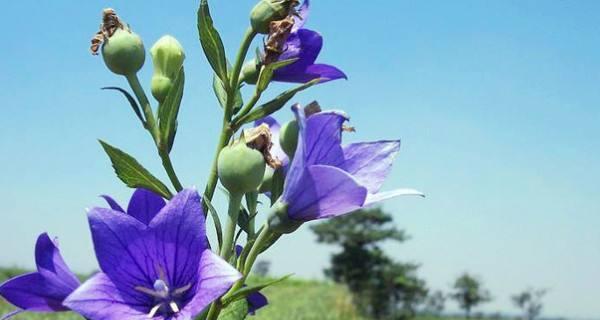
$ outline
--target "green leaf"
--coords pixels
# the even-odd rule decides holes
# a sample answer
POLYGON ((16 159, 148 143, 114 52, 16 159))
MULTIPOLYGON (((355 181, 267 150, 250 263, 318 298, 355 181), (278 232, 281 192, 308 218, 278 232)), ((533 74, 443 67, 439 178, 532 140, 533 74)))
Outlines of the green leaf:
POLYGON ((274 99, 256 108, 233 124, 233 128, 238 128, 244 124, 263 118, 281 109, 287 102, 293 98, 295 94, 308 88, 320 82, 322 79, 315 79, 311 81, 297 87, 286 91, 281 94, 274 99))
POLYGON ((133 157, 119 149, 114 147, 103 141, 99 140, 100 143, 110 159, 117 175, 128 187, 135 188, 144 188, 155 192, 168 199, 172 198, 172 194, 169 190, 167 186, 154 176, 146 169, 133 157))
POLYGON ((135 99, 131 94, 124 89, 119 87, 103 87, 102 90, 114 90, 119 92, 123 94, 126 98, 127 99, 136 115, 142 123, 142 124, 146 124, 144 119, 140 108, 135 99))
POLYGON ((185 80, 184 68, 182 67, 175 80, 164 101, 159 105, 158 112, 159 129, 161 137, 160 141, 161 147, 170 152, 172 148, 177 128, 177 119, 183 95, 185 80))
POLYGON ((218 32, 214 27, 207 0, 201 0, 200 6, 198 12, 198 28, 201 45, 208 60, 211 66, 217 75, 224 83, 228 83, 227 68, 226 56, 224 46, 221 38, 218 32))
POLYGON ((231 294, 227 299, 223 300, 223 304, 227 305, 229 303, 233 303, 238 300, 246 298, 250 294, 257 292, 265 288, 284 281, 292 276, 294 274, 290 274, 283 277, 259 285, 247 286, 240 289, 231 294))
POLYGON ((271 189, 270 202, 271 200, 271 205, 272 207, 282 194, 284 186, 285 178, 285 174, 283 169, 282 167, 277 169, 276 169, 273 175, 271 189))
POLYGON ((274 71, 278 69, 296 62, 299 58, 290 59, 279 61, 263 66, 260 71, 258 80, 256 85, 259 92, 263 92, 268 86, 273 76, 274 71))
POLYGON ((227 307, 222 310, 217 320, 242 320, 246 318, 248 314, 248 304, 246 300, 239 300, 227 305, 227 307))
POLYGON ((220 249, 222 245, 223 238, 222 231, 222 227, 218 214, 216 210, 209 199, 207 197, 203 197, 203 200, 214 222, 215 227, 216 231, 218 244, 220 249))
MULTIPOLYGON (((213 78, 213 89, 216 96, 222 108, 225 108, 227 101, 227 93, 224 85, 222 81, 218 76, 214 75, 213 78)), ((241 93, 238 87, 235 95, 233 109, 236 114, 243 105, 243 99, 241 93)))

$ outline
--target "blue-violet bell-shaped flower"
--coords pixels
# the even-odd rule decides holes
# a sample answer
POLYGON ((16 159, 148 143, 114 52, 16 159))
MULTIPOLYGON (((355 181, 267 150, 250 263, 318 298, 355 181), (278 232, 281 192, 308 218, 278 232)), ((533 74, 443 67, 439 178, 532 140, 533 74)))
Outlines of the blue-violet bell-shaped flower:
MULTIPOLYGON (((123 319, 134 320, 151 319, 158 320, 191 319, 228 290, 242 275, 208 248, 205 221, 200 198, 196 190, 185 189, 177 194, 152 217, 145 217, 141 220, 151 219, 146 224, 133 215, 142 212, 130 207, 127 213, 117 209, 95 208, 89 211, 88 217, 97 258, 101 271, 84 283, 64 301, 64 305, 91 320, 112 320, 123 319)), ((145 214, 154 212, 157 206, 151 205, 145 207, 145 214)))
POLYGON ((12 278, 0 285, 0 295, 9 302, 20 309, 1 318, 6 319, 16 314, 24 311, 41 312, 53 312, 68 311, 69 309, 63 305, 64 299, 76 289, 80 284, 78 279, 65 263, 55 242, 44 232, 38 237, 35 248, 35 259, 37 271, 12 278))
POLYGON ((297 148, 287 172, 283 193, 279 201, 275 205, 278 213, 270 217, 271 228, 277 232, 284 233, 292 232, 304 222, 342 215, 393 197, 405 195, 424 195, 420 192, 412 189, 398 189, 386 192, 378 192, 390 171, 394 159, 399 151, 401 141, 397 140, 354 143, 342 147, 341 138, 344 123, 349 119, 344 113, 335 111, 323 111, 306 118, 303 109, 296 105, 292 108, 295 114, 299 129, 297 148))

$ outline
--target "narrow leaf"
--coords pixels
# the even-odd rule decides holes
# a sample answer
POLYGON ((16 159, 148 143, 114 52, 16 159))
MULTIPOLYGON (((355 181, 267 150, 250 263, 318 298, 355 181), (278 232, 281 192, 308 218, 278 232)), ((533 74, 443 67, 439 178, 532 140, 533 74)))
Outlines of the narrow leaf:
POLYGON ((201 45, 207 58, 209 63, 217 75, 224 83, 228 83, 226 56, 224 46, 221 38, 218 32, 214 27, 207 0, 201 0, 200 6, 198 12, 198 28, 201 45))
POLYGON ((258 80, 256 85, 259 92, 263 92, 268 86, 273 76, 274 71, 278 69, 296 62, 299 58, 292 58, 294 59, 289 59, 275 62, 264 66, 261 68, 258 80))
POLYGON ((117 175, 128 187, 135 188, 144 188, 155 192, 165 198, 170 199, 172 195, 167 186, 154 176, 146 169, 134 158, 121 150, 110 145, 100 139, 100 143, 110 159, 117 175))
POLYGON ((114 90, 119 92, 123 94, 126 98, 127 99, 136 115, 142 123, 142 124, 146 124, 139 106, 136 101, 131 94, 124 89, 119 87, 103 87, 102 90, 114 90))
POLYGON ((172 148, 177 126, 177 119, 183 95, 185 80, 184 68, 182 67, 164 101, 159 105, 158 112, 159 129, 161 136, 161 144, 170 152, 172 148))
POLYGON ((221 248, 223 239, 222 231, 222 227, 218 214, 216 210, 209 199, 207 197, 203 197, 203 200, 213 220, 215 226, 219 249, 221 248))
POLYGON ((278 96, 274 99, 260 106, 237 121, 233 126, 236 128, 238 128, 244 124, 263 118, 281 109, 287 102, 293 98, 295 94, 308 88, 320 82, 321 79, 315 79, 311 81, 301 85, 297 87, 284 92, 278 96))
MULTIPOLYGON (((214 75, 213 78, 213 89, 221 107, 224 108, 227 104, 227 93, 225 89, 224 85, 222 81, 218 76, 214 75)), ((235 95, 234 102, 233 106, 234 114, 241 108, 243 104, 243 99, 241 93, 238 87, 235 95)))
POLYGON ((294 274, 290 274, 285 276, 259 285, 247 286, 240 289, 233 293, 233 294, 223 301, 225 305, 247 297, 249 295, 253 293, 258 292, 263 289, 281 282, 291 277, 294 274))
POLYGON ((270 198, 271 202, 271 206, 275 204, 275 203, 279 198, 282 195, 284 186, 285 178, 285 174, 283 169, 282 167, 277 169, 276 170, 273 175, 272 182, 270 198))

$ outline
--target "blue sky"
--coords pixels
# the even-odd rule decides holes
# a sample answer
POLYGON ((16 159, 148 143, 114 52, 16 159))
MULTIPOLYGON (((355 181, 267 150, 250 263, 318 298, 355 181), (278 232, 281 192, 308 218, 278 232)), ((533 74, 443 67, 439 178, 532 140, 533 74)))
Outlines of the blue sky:
MULTIPOLYGON (((529 286, 549 288, 544 314, 600 319, 598 284, 600 277, 600 97, 600 23, 597 17, 600 1, 383 1, 314 1, 309 27, 321 31, 326 41, 320 60, 338 65, 351 79, 326 84, 297 96, 297 102, 307 103, 316 98, 324 107, 345 109, 357 130, 348 141, 402 138, 403 148, 386 187, 415 187, 427 193, 427 199, 396 199, 384 205, 413 238, 408 243, 386 247, 396 259, 423 263, 420 272, 432 288, 448 290, 453 278, 465 270, 480 276, 496 299, 481 310, 515 312, 508 296, 529 286)), ((83 208, 102 204, 97 195, 108 192, 125 202, 130 192, 117 180, 96 139, 101 138, 134 154, 146 167, 165 178, 151 142, 120 95, 98 90, 107 85, 125 85, 124 80, 106 71, 101 59, 88 54, 89 39, 97 29, 101 9, 111 5, 143 38, 148 48, 164 33, 176 36, 186 49, 187 84, 173 160, 185 184, 203 187, 219 127, 220 112, 210 88, 211 73, 198 44, 195 23, 196 1, 12 1, 4 4, 2 48, 0 55, 0 151, 0 196, 3 231, 0 235, 0 264, 32 267, 34 238, 43 230, 59 237, 67 262, 80 272, 96 268, 83 208)), ((320 277, 332 248, 316 244, 307 227, 283 240, 267 256, 277 274, 293 272, 302 277, 320 277)), ((212 1, 213 15, 231 56, 245 27, 252 0, 212 1)), ((151 70, 149 62, 140 77, 147 86, 151 70)), ((285 85, 275 85, 268 95, 276 95, 285 85)), ((291 115, 283 110, 277 117, 284 120, 291 115)))

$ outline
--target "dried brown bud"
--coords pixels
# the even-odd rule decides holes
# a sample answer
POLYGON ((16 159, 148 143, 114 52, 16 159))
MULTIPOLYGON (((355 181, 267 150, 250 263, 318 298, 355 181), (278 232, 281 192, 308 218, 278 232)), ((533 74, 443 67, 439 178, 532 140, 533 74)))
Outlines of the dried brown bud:
POLYGON ((126 27, 119 18, 116 13, 114 9, 110 8, 103 9, 102 18, 102 22, 100 25, 99 30, 91 40, 91 45, 90 49, 93 55, 97 55, 101 44, 109 38, 119 29, 123 29, 126 27))
POLYGON ((282 53, 284 52, 286 43, 291 33, 291 31, 294 25, 295 21, 292 15, 288 15, 285 19, 271 22, 268 36, 264 46, 265 55, 263 63, 268 64, 272 63, 278 60, 282 53))
POLYGON ((271 155, 270 151, 273 145, 272 140, 272 135, 269 128, 267 124, 263 123, 260 126, 244 130, 243 135, 247 146, 253 149, 257 150, 262 153, 265 161, 267 165, 275 169, 281 167, 281 161, 271 155))

